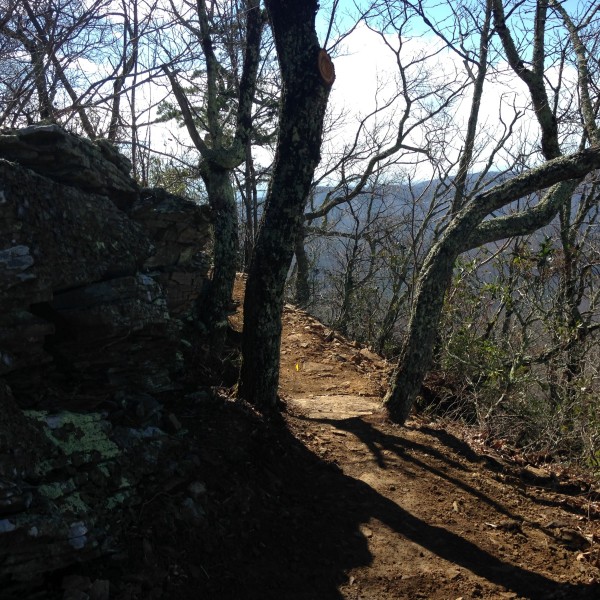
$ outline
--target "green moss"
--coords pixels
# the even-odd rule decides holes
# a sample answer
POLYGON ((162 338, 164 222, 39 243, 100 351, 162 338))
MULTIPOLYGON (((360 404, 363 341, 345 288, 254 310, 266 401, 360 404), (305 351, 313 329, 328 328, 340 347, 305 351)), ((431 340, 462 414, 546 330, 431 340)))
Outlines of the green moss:
POLYGON ((121 477, 121 482, 120 480, 119 488, 127 488, 131 487, 132 484, 131 483, 127 478, 123 477, 121 477))
POLYGON ((56 466, 52 460, 43 460, 37 463, 35 467, 35 471, 38 476, 43 476, 52 470, 56 466))
POLYGON ((120 452, 118 446, 108 438, 105 430, 106 424, 99 413, 91 413, 85 414, 66 412, 51 415, 44 411, 25 411, 26 415, 39 421, 46 425, 44 431, 49 440, 63 451, 67 456, 77 452, 82 453, 87 459, 93 451, 98 452, 104 460, 117 456, 120 452), (63 431, 66 425, 68 428, 68 432, 63 431))
POLYGON ((50 499, 54 500, 61 497, 74 491, 75 487, 74 483, 70 480, 64 482, 54 482, 47 484, 42 485, 38 487, 38 492, 43 496, 50 499))
POLYGON ((109 510, 112 510, 117 507, 123 504, 127 497, 127 496, 120 491, 109 498, 106 505, 109 510))
POLYGON ((90 508, 81 498, 79 493, 75 492, 65 499, 65 505, 66 509, 71 511, 77 514, 89 513, 90 508))

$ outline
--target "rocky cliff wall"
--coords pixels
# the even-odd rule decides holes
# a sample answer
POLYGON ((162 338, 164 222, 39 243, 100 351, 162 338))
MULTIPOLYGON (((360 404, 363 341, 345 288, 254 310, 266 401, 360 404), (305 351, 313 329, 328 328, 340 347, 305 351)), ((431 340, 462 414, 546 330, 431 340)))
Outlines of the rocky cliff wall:
MULTIPOLYGON (((173 462, 172 454, 187 450, 180 423, 161 400, 160 393, 177 387, 182 324, 190 317, 206 278, 211 256, 208 209, 160 190, 140 190, 130 175, 130 163, 107 143, 85 141, 55 126, 37 126, 18 131, 0 131, 0 591, 2 598, 43 597, 49 575, 120 551, 120 539, 128 523, 125 514, 135 514, 157 482, 172 475, 174 465, 185 474, 185 461, 173 462)), ((202 514, 198 493, 188 493, 173 517, 196 521, 202 514)), ((65 597, 109 599, 108 582, 98 580, 85 591, 66 588, 65 597)), ((190 489, 204 489, 198 481, 190 489)))
POLYGON ((102 399, 127 385, 150 393, 167 389, 176 370, 179 320, 189 315, 206 278, 209 262, 210 236, 207 208, 159 190, 140 190, 129 174, 130 163, 104 142, 93 143, 73 136, 56 126, 40 126, 0 134, 0 326, 0 375, 6 378, 19 402, 39 409, 44 386, 58 380, 63 391, 67 379, 87 398, 92 392, 102 399))

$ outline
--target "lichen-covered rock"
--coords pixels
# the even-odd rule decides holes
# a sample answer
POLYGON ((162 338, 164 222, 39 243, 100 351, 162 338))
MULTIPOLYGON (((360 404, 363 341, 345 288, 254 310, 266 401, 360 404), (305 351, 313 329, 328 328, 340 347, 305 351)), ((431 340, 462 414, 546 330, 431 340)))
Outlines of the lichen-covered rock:
POLYGON ((107 399, 115 389, 123 388, 154 392, 172 387, 171 375, 177 367, 178 318, 189 317, 202 290, 210 264, 210 228, 208 208, 160 190, 143 190, 142 195, 129 175, 130 163, 107 143, 85 141, 54 126, 38 126, 0 134, 0 155, 22 164, 0 159, 0 255, 0 375, 6 375, 22 406, 56 407, 40 390, 42 380, 49 384, 69 382, 78 392, 67 407, 92 406, 107 399), (130 215, 116 207, 118 206, 129 208, 130 215))
MULTIPOLYGON (((80 413, 71 412, 21 411, 17 406, 8 387, 0 382, 0 458, 0 594, 3 599, 28 597, 32 589, 43 586, 44 576, 115 552, 129 522, 126 516, 138 514, 146 501, 160 491, 176 469, 182 482, 192 481, 197 467, 186 468, 183 462, 173 466, 170 457, 174 443, 185 451, 185 441, 166 435, 159 426, 116 424, 109 420, 107 413, 92 412, 80 413), (119 511, 119 518, 114 518, 115 511, 119 511)), ((204 492, 182 502, 179 518, 202 520, 204 492)), ((127 423, 129 419, 125 416, 118 422, 127 423)), ((75 582, 71 581, 68 587, 76 588, 75 582)), ((105 582, 98 587, 107 588, 105 582)))
MULTIPOLYGON (((144 501, 139 488, 152 495, 160 492, 161 468, 164 476, 181 481, 182 464, 161 466, 159 458, 166 444, 177 444, 184 427, 171 410, 166 412, 153 394, 173 388, 181 357, 178 351, 183 317, 190 315, 211 264, 208 209, 158 190, 141 192, 129 174, 130 164, 109 143, 82 140, 54 126, 42 126, 0 133, 0 587, 2 599, 27 597, 46 575, 113 552, 126 527, 124 519, 111 519, 115 511, 139 510, 144 501)), ((204 517, 200 497, 189 497, 175 512, 180 517, 197 521, 204 517)), ((98 599, 107 596, 106 582, 89 583, 84 591, 71 587, 66 591, 88 595, 96 584, 98 599)))
POLYGON ((210 237, 210 224, 209 209, 207 205, 199 205, 185 198, 171 194, 159 189, 143 189, 139 198, 132 207, 131 214, 132 219, 141 224, 150 237, 156 249, 152 256, 145 263, 146 268, 159 268, 174 267, 206 270, 208 266, 206 254, 207 241, 210 237))
POLYGON ((43 442, 53 448, 38 465, 35 482, 30 475, 14 476, 9 485, 0 486, 0 585, 8 598, 35 585, 40 576, 111 553, 120 534, 120 520, 110 521, 111 511, 141 504, 141 499, 136 493, 136 486, 154 467, 161 447, 159 431, 151 442, 131 429, 119 434, 129 440, 126 447, 115 442, 112 425, 99 413, 82 414, 66 412, 56 414, 34 411, 23 415, 41 434, 43 442), (142 456, 147 468, 138 468, 142 456), (7 508, 7 498, 14 500, 7 508))
POLYGON ((140 273, 93 283, 56 294, 50 305, 60 318, 69 324, 72 340, 90 339, 103 340, 120 335, 130 335, 151 327, 160 328, 170 321, 165 299, 161 289, 151 277, 140 273))
POLYGON ((90 389, 100 388, 114 392, 120 389, 133 389, 151 392, 164 391, 173 387, 171 375, 177 368, 177 352, 180 323, 170 317, 162 289, 150 276, 138 274, 93 284, 56 295, 51 305, 59 321, 67 325, 70 335, 54 341, 50 349, 68 369, 72 377, 77 377, 80 383, 90 389))
POLYGON ((96 385, 109 380, 108 371, 112 368, 121 373, 131 367, 134 357, 140 361, 140 373, 132 384, 138 384, 140 379, 154 379, 150 389, 165 387, 169 372, 174 366, 174 342, 177 326, 171 322, 162 291, 152 279, 139 273, 144 263, 154 250, 146 233, 106 197, 82 192, 76 188, 55 182, 14 164, 0 159, 0 185, 2 192, 0 210, 0 361, 0 375, 10 374, 10 382, 19 398, 26 392, 28 405, 32 405, 32 396, 40 394, 40 383, 57 368, 77 386, 79 374, 96 385), (108 341, 111 335, 116 339, 109 352, 103 351, 99 340, 108 341), (69 310, 64 304, 72 297, 80 298, 79 306, 69 310), (133 341, 136 352, 124 348, 123 339, 133 341), (84 374, 86 362, 93 365, 93 373, 84 374), (65 353, 55 353, 59 343, 63 344, 65 353), (148 372, 143 376, 143 365, 147 362, 148 372), (105 369, 99 378, 98 369, 105 369), (83 340, 79 346, 72 341, 83 340), (153 357, 146 361, 144 354, 153 357))

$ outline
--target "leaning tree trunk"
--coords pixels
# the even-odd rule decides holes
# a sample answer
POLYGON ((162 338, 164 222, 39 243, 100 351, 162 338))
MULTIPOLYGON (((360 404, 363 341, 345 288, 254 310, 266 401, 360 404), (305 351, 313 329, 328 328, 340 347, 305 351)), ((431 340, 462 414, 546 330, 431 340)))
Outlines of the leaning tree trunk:
POLYGON ((440 244, 431 252, 420 276, 408 329, 409 334, 403 345, 397 369, 392 378, 391 384, 384 401, 390 417, 395 422, 403 424, 409 415, 415 399, 419 392, 425 376, 431 364, 446 291, 450 285, 455 261, 463 249, 451 241, 446 244, 440 244))
POLYGON ((277 397, 284 286, 293 255, 294 245, 304 218, 303 213, 315 168, 319 161, 324 117, 330 88, 334 79, 333 65, 324 50, 320 50, 315 30, 315 18, 318 7, 317 0, 267 0, 266 5, 271 23, 283 81, 282 105, 280 115, 278 144, 274 170, 268 193, 262 222, 249 271, 244 306, 244 333, 242 347, 242 364, 238 389, 239 395, 266 412, 272 412, 277 405, 277 397))
POLYGON ((497 240, 531 233, 550 223, 562 204, 568 200, 578 185, 578 178, 595 169, 595 164, 600 164, 600 148, 592 148, 564 157, 555 159, 480 194, 471 200, 453 219, 441 238, 429 253, 418 280, 414 303, 408 328, 409 332, 402 349, 398 367, 384 401, 392 419, 402 424, 407 418, 431 363, 445 293, 451 281, 454 263, 460 254, 468 250, 497 240), (522 212, 482 222, 485 216, 515 199, 552 185, 539 204, 522 212))

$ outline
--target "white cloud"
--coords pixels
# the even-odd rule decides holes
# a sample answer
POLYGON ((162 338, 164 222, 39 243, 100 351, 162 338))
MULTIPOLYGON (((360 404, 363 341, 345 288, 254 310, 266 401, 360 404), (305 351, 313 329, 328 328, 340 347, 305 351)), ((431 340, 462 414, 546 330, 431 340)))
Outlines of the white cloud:
MULTIPOLYGON (((385 39, 361 23, 344 41, 344 50, 334 59, 336 78, 330 98, 330 108, 333 114, 346 113, 345 124, 337 127, 325 144, 326 153, 338 151, 354 138, 359 119, 373 111, 377 105, 382 105, 398 92, 399 86, 396 56, 389 46, 398 49, 398 36, 387 35, 385 39)), ((485 83, 478 128, 479 166, 484 164, 517 110, 523 113, 514 128, 512 151, 501 152, 493 159, 498 168, 507 166, 519 144, 527 152, 537 147, 539 130, 525 84, 518 78, 506 63, 497 63, 492 67, 485 83)), ((404 62, 418 56, 432 56, 420 64, 414 66, 408 74, 409 85, 418 85, 418 79, 423 78, 422 86, 449 84, 456 86, 468 78, 462 58, 455 53, 443 48, 438 38, 416 36, 403 40, 402 55, 404 62)), ((472 85, 448 109, 446 121, 440 121, 439 139, 446 137, 443 150, 449 160, 455 160, 463 145, 465 133, 471 107, 472 85)), ((400 112, 405 106, 400 96, 394 103, 369 121, 371 128, 378 128, 380 136, 386 131, 389 144, 395 135, 400 112)), ((432 165, 421 164, 416 171, 417 178, 426 178, 432 171, 432 165)), ((577 79, 573 68, 567 68, 562 76, 573 82, 577 79)), ((408 140, 414 144, 422 143, 423 128, 408 140)), ((418 102, 412 110, 412 121, 420 117, 418 102)), ((573 88, 573 83, 565 88, 567 95, 573 88)), ((556 73, 551 72, 549 77, 556 77, 556 73)))

